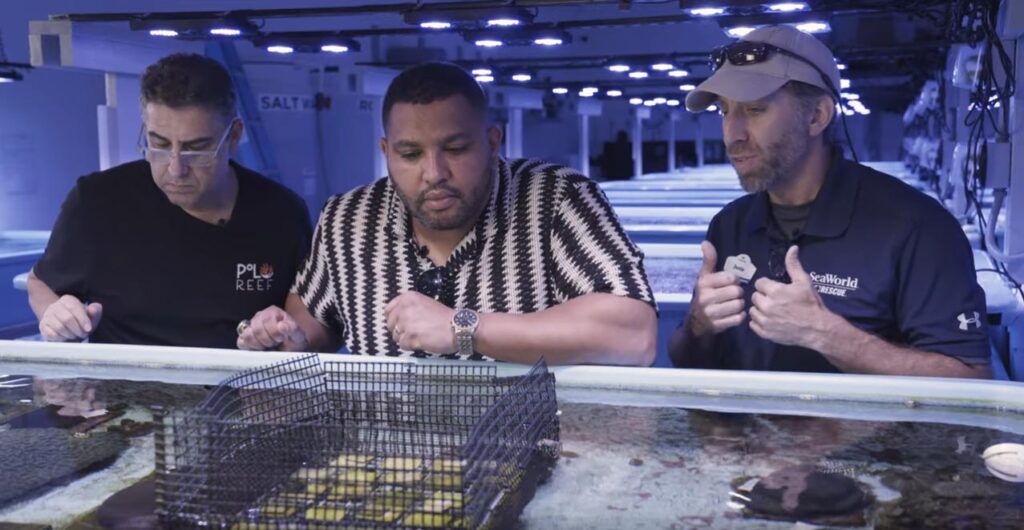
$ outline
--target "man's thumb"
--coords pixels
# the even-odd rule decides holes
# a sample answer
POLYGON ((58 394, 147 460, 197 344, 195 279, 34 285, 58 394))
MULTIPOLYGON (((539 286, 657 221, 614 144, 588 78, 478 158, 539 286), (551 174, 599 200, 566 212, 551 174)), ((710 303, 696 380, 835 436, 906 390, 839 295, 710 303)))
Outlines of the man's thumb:
POLYGON ((90 303, 86 308, 87 315, 89 316, 93 329, 97 326, 102 317, 103 308, 100 303, 90 303))
POLYGON ((799 249, 795 244, 788 249, 785 259, 786 270, 792 281, 805 281, 809 278, 799 259, 799 249))
POLYGON ((717 252, 713 244, 706 240, 701 242, 701 249, 703 257, 703 261, 698 275, 712 274, 715 271, 717 263, 717 252))

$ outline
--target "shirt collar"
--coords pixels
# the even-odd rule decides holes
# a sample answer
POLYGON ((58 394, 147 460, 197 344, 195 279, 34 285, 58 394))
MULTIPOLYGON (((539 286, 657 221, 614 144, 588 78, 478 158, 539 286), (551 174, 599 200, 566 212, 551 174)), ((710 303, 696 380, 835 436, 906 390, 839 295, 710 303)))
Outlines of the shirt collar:
MULTIPOLYGON (((492 184, 488 203, 474 227, 459 243, 444 265, 454 268, 458 267, 462 262, 472 258, 483 241, 483 235, 488 232, 487 227, 493 225, 498 210, 499 194, 499 189, 506 190, 511 177, 509 166, 503 158, 498 157, 496 171, 497 175, 492 184)), ((386 229, 391 237, 403 242, 412 250, 418 254, 419 250, 419 245, 414 236, 411 214, 406 208, 391 181, 390 177, 386 177, 385 193, 388 198, 388 221, 386 229)))
MULTIPOLYGON (((806 223, 801 232, 808 235, 826 238, 837 237, 845 232, 850 223, 856 205, 857 193, 859 186, 859 174, 854 170, 855 164, 844 159, 841 150, 835 148, 831 154, 831 161, 825 179, 813 204, 806 223)), ((749 232, 767 229, 772 222, 769 195, 763 190, 755 195, 753 205, 747 214, 746 227, 749 232)))

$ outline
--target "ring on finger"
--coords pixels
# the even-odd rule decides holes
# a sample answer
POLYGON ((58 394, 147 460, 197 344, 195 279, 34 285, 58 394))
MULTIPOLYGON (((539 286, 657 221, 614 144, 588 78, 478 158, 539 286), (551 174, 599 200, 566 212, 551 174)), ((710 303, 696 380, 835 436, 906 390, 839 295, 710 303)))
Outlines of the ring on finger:
POLYGON ((401 329, 397 326, 396 325, 393 331, 393 338, 396 343, 399 342, 401 337, 402 333, 401 329))
POLYGON ((250 327, 251 327, 251 323, 249 319, 245 319, 240 321, 236 327, 237 334, 240 336, 250 327))

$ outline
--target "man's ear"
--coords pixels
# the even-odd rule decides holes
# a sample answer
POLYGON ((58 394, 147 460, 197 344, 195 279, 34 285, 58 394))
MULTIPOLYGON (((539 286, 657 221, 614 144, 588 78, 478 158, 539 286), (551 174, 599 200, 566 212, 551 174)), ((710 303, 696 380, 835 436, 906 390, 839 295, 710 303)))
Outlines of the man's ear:
POLYGON ((490 126, 487 131, 488 141, 492 156, 496 156, 499 154, 503 138, 503 133, 502 129, 496 126, 490 126))
POLYGON ((809 131, 812 136, 819 136, 824 133, 828 126, 834 118, 836 111, 836 105, 830 96, 823 96, 818 99, 811 115, 811 120, 809 124, 809 131))
POLYGON ((241 119, 236 118, 230 126, 232 130, 229 134, 228 143, 229 141, 229 152, 233 154, 236 152, 244 133, 244 125, 241 119))

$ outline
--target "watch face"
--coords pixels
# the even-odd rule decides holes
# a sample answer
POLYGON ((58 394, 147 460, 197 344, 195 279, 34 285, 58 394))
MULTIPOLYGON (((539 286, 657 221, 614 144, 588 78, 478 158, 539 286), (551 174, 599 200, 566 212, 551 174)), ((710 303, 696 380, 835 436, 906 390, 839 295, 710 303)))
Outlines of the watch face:
POLYGON ((478 322, 478 315, 471 310, 465 309, 461 309, 453 316, 453 323, 457 326, 463 328, 469 328, 475 326, 478 322))

